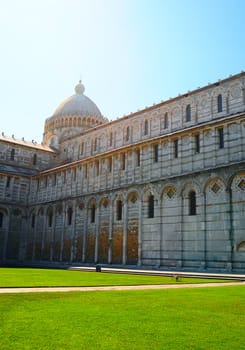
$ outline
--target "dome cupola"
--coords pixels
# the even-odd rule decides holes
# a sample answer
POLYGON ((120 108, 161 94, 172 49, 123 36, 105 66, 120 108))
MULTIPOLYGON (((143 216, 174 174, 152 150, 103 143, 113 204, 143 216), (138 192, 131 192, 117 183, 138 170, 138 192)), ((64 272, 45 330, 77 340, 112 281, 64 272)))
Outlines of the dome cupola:
POLYGON ((57 107, 52 116, 45 121, 45 127, 43 141, 46 144, 58 148, 58 145, 67 138, 81 134, 85 130, 89 129, 102 124, 108 121, 107 119, 103 117, 100 111, 94 102, 85 95, 84 94, 85 88, 81 81, 75 86, 75 94, 71 96, 66 99, 57 107))
POLYGON ((87 96, 84 95, 85 88, 81 81, 81 79, 78 84, 75 87, 75 94, 69 97, 60 104, 53 114, 53 117, 60 117, 70 115, 75 115, 83 117, 89 116, 93 116, 103 120, 103 118, 100 111, 94 102, 90 100, 87 96))

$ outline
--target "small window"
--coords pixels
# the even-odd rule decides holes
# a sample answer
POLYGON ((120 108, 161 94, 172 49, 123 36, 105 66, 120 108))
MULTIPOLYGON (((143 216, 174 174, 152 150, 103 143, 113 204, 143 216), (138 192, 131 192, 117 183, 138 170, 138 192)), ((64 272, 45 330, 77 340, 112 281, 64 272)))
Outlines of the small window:
POLYGON ((122 206, 123 208, 122 203, 122 202, 123 201, 119 200, 117 202, 117 209, 116 207, 117 211, 117 220, 120 221, 122 220, 122 206))
POLYGON ((3 226, 3 222, 4 216, 2 212, 0 212, 0 228, 4 227, 3 226))
POLYGON ((156 143, 153 147, 154 157, 154 161, 155 163, 158 162, 159 152, 159 145, 157 144, 156 143))
POLYGON ((223 128, 219 128, 218 130, 219 144, 219 148, 222 149, 224 148, 224 130, 223 128))
POLYGON ((35 226, 35 215, 33 212, 31 219, 31 227, 34 228, 35 226))
POLYGON ((178 140, 176 140, 178 139, 174 140, 174 158, 178 158, 178 140))
POLYGON ((77 176, 76 168, 74 168, 72 172, 72 180, 75 181, 76 181, 76 174, 77 176))
POLYGON ((97 151, 98 143, 97 138, 95 138, 94 141, 94 151, 97 151))
POLYGON ((164 118, 164 129, 167 129, 168 127, 168 123, 169 125, 168 120, 168 113, 165 113, 164 118))
POLYGON ((110 174, 112 171, 112 157, 109 157, 108 160, 108 168, 110 174))
POLYGON ((88 173, 87 168, 87 164, 85 164, 83 168, 84 178, 87 178, 88 173))
POLYGON ((154 218, 154 196, 151 194, 148 199, 148 218, 154 218))
POLYGON ((66 183, 66 171, 64 171, 63 174, 63 183, 66 183))
POLYGON ((80 152, 79 150, 80 155, 83 155, 84 151, 84 142, 82 142, 79 147, 80 147, 80 152))
POLYGON ((195 136, 195 153, 200 153, 200 136, 201 135, 197 134, 195 136))
POLYGON ((126 160, 125 153, 122 153, 121 156, 121 170, 125 170, 126 164, 126 160))
POLYGON ((136 166, 139 167, 140 165, 140 150, 138 150, 140 149, 136 150, 136 166))
POLYGON ((57 175, 55 174, 53 174, 52 181, 52 185, 55 186, 56 186, 57 175))
POLYGON ((113 143, 113 134, 114 133, 110 132, 109 141, 109 146, 111 147, 113 143))
POLYGON ((52 227, 53 215, 53 214, 52 210, 49 210, 48 215, 48 227, 52 227))
POLYGON ((71 225, 72 221, 72 213, 73 215, 72 209, 70 206, 67 211, 67 224, 70 225, 71 225))
POLYGON ((195 191, 191 191, 189 194, 189 215, 196 215, 196 195, 195 191))
POLYGON ((90 221, 91 223, 95 223, 95 211, 96 209, 94 203, 91 208, 91 212, 90 221))
POLYGON ((7 178, 6 187, 9 188, 10 186, 11 181, 11 177, 9 175, 7 178))
POLYGON ((10 159, 13 160, 15 159, 15 149, 12 149, 11 152, 10 159))
POLYGON ((220 111, 221 113, 223 109, 222 104, 222 95, 220 95, 222 94, 218 95, 217 100, 217 104, 218 114, 220 111))
POLYGON ((191 120, 191 107, 189 103, 186 107, 186 122, 192 121, 191 120))
POLYGON ((95 173, 97 177, 99 174, 99 161, 97 161, 99 160, 95 161, 95 173))
POLYGON ((34 154, 33 157, 33 165, 36 165, 37 163, 37 154, 34 154))
POLYGON ((145 120, 144 125, 144 135, 148 135, 148 120, 145 120))
POLYGON ((129 141, 130 135, 130 129, 129 125, 126 129, 126 138, 125 136, 126 141, 129 141))

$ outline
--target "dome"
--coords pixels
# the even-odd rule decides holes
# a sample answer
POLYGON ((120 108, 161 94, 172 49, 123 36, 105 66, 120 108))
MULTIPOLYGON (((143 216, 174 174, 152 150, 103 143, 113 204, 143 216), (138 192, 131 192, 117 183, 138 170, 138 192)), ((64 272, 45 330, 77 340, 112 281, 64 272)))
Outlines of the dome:
POLYGON ((75 90, 76 94, 73 95, 69 97, 63 102, 61 103, 55 111, 52 117, 59 117, 71 115, 82 116, 93 116, 104 121, 104 119, 102 116, 100 111, 94 102, 89 99, 88 97, 83 94, 85 89, 81 81, 78 82, 80 83, 76 85, 75 90))
POLYGON ((107 118, 103 117, 100 111, 94 102, 84 95, 84 87, 80 80, 79 82, 75 87, 75 94, 69 97, 60 104, 51 117, 47 118, 45 121, 43 139, 43 143, 57 149, 59 148, 59 144, 68 138, 76 137, 88 129, 96 127, 104 123, 109 122, 107 118))

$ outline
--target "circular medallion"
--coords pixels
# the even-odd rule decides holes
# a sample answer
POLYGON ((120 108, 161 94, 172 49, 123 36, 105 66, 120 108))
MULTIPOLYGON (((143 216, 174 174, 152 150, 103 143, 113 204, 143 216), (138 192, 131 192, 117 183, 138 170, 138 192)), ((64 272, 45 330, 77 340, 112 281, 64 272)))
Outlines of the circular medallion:
POLYGON ((231 88, 231 96, 234 98, 239 98, 241 91, 239 87, 237 86, 235 86, 231 88))

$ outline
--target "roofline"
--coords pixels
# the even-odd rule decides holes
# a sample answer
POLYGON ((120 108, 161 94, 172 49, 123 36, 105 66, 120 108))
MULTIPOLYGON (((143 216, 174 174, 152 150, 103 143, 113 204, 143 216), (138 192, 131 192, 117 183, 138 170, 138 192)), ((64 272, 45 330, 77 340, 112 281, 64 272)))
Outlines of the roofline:
POLYGON ((207 85, 185 93, 181 94, 177 96, 161 102, 157 103, 145 108, 118 118, 94 127, 90 128, 75 136, 67 138, 65 141, 66 141, 88 134, 93 131, 99 129, 103 128, 109 125, 115 124, 124 120, 132 118, 143 113, 145 113, 154 110, 163 106, 171 102, 173 102, 183 98, 197 93, 217 86, 231 80, 237 79, 240 77, 245 76, 245 72, 241 71, 240 73, 234 75, 230 75, 229 77, 223 79, 219 79, 219 80, 213 83, 210 83, 207 85))
MULTIPOLYGON (((33 140, 31 145, 31 141, 27 141, 18 139, 14 139, 12 136, 13 140, 5 138, 4 137, 6 136, 0 136, 0 142, 3 141, 3 142, 12 144, 16 145, 20 145, 24 147, 34 149, 40 151, 56 154, 57 153, 55 150, 44 148, 48 146, 45 146, 41 144, 36 143, 36 144, 32 143, 34 142, 33 140), (26 145, 25 143, 26 141, 26 145)), ((8 137, 7 134, 6 137, 8 137)))
POLYGON ((198 130, 202 127, 207 127, 212 126, 224 121, 232 121, 240 116, 245 114, 243 110, 243 112, 237 113, 233 115, 217 118, 214 120, 207 121, 174 131, 154 137, 142 140, 110 150, 94 155, 89 156, 85 158, 72 162, 67 163, 56 167, 44 170, 35 175, 31 175, 34 177, 39 177, 37 176, 48 174, 55 171, 60 171, 64 169, 68 169, 68 168, 77 166, 79 164, 103 157, 103 156, 107 156, 116 152, 124 151, 131 148, 135 148, 139 146, 144 144, 156 142, 162 139, 166 139, 172 137, 176 134, 176 137, 181 134, 187 132, 198 130))

